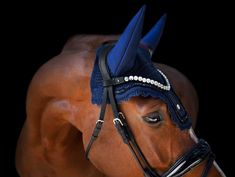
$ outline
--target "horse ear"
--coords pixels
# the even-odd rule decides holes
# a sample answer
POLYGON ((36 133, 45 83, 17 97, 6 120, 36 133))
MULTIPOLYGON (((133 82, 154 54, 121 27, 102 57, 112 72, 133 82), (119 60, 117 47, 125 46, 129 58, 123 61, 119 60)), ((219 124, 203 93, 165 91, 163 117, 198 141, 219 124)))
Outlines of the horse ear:
POLYGON ((110 70, 113 75, 116 76, 126 72, 131 69, 134 65, 134 60, 141 37, 142 30, 143 26, 144 16, 146 7, 144 5, 133 18, 128 25, 121 36, 120 37, 118 41, 110 52, 107 57, 107 62, 110 70))
POLYGON ((146 35, 142 38, 140 43, 147 46, 154 52, 154 51, 156 48, 160 40, 164 28, 167 15, 165 13, 152 28, 146 35))

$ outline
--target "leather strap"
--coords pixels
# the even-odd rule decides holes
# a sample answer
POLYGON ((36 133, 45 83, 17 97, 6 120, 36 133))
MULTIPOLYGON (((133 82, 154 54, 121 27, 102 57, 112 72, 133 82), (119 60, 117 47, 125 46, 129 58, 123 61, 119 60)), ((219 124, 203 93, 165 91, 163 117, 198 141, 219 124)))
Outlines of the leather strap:
POLYGON ((215 159, 215 157, 214 153, 211 152, 208 157, 208 159, 205 167, 204 168, 203 172, 201 176, 204 177, 206 177, 208 174, 212 166, 215 159))
MULTIPOLYGON (((124 143, 127 144, 135 159, 139 165, 144 174, 150 171, 152 171, 150 166, 144 156, 139 147, 134 139, 134 138, 133 134, 128 126, 125 118, 123 114, 119 111, 114 94, 113 87, 118 84, 122 84, 122 80, 119 79, 121 78, 117 78, 111 79, 111 78, 107 69, 109 69, 108 68, 106 64, 106 56, 110 49, 111 50, 112 46, 108 45, 110 46, 104 47, 104 48, 101 52, 99 60, 99 65, 100 69, 103 79, 103 83, 104 87, 108 89, 108 97, 110 104, 111 104, 114 115, 114 119, 113 121, 116 128, 118 132, 122 138, 124 143)), ((103 100, 103 102, 107 102, 107 100, 103 100)), ((161 177, 158 174, 157 177, 161 177)))
POLYGON ((175 176, 173 177, 181 176, 189 171, 194 167, 200 163, 204 160, 210 155, 211 151, 210 147, 208 143, 202 139, 200 139, 198 143, 188 152, 186 153, 173 164, 168 170, 168 171, 163 174, 162 177, 175 176), (177 171, 174 170, 177 169, 177 171))
MULTIPOLYGON (((90 140, 86 148, 85 155, 86 159, 89 159, 88 156, 91 148, 95 140, 97 139, 100 132, 103 124, 104 122, 105 113, 106 109, 107 103, 106 101, 102 101, 104 102, 102 103, 100 112, 98 120, 96 121, 96 125, 94 129, 90 140)), ((107 100, 108 93, 107 88, 104 88, 103 95, 103 100, 107 100)))

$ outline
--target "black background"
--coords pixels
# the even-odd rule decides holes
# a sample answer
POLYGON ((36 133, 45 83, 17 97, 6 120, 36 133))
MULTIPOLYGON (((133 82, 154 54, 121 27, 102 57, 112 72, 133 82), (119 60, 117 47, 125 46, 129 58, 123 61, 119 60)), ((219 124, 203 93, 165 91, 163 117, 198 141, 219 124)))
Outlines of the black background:
POLYGON ((16 143, 21 129, 26 116, 25 111, 25 100, 28 86, 32 77, 40 66, 54 56, 58 54, 68 38, 76 34, 118 34, 122 32, 129 21, 135 14, 143 4, 147 4, 147 9, 144 30, 145 34, 164 12, 168 14, 165 31, 158 47, 154 55, 155 61, 167 64, 176 68, 186 75, 193 83, 198 93, 200 101, 200 109, 196 133, 198 137, 206 139, 210 144, 217 157, 217 162, 228 176, 232 176, 231 153, 233 149, 231 143, 233 137, 232 130, 232 106, 228 103, 232 97, 231 93, 232 73, 228 68, 230 66, 228 52, 230 45, 227 41, 230 37, 229 32, 229 10, 226 9, 224 4, 206 1, 176 1, 172 0, 140 1, 128 0, 126 1, 106 1, 67 3, 69 2, 51 4, 43 3, 31 3, 10 4, 8 12, 4 12, 5 19, 2 28, 7 30, 1 36, 6 39, 6 56, 3 61, 7 62, 3 69, 8 69, 2 73, 5 82, 4 87, 10 94, 2 94, 7 96, 7 117, 3 118, 7 121, 8 129, 7 133, 4 133, 2 139, 9 145, 7 148, 7 166, 8 164, 7 176, 17 176, 14 165, 14 159, 16 143))

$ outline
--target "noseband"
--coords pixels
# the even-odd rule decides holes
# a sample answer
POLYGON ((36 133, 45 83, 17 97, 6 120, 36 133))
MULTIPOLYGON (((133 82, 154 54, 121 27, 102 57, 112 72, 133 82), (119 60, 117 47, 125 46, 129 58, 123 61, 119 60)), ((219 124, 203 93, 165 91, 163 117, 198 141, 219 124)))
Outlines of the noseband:
POLYGON ((132 154, 143 173, 145 177, 177 177, 181 176, 186 173, 204 160, 207 159, 205 167, 201 176, 206 177, 213 163, 215 157, 211 150, 209 144, 205 141, 201 139, 189 152, 187 152, 174 163, 164 174, 160 175, 152 168, 146 159, 140 148, 136 142, 133 134, 131 130, 128 126, 126 119, 123 113, 120 111, 114 95, 114 87, 118 85, 122 84, 126 82, 125 77, 116 77, 112 78, 109 73, 106 62, 107 55, 114 45, 105 45, 102 49, 99 56, 99 67, 103 80, 103 92, 102 103, 99 118, 96 123, 94 130, 88 145, 86 149, 86 157, 88 160, 88 156, 91 149, 92 145, 98 136, 104 122, 105 112, 107 104, 110 103, 113 111, 114 117, 113 122, 118 132, 122 138, 124 143, 128 146, 132 154))

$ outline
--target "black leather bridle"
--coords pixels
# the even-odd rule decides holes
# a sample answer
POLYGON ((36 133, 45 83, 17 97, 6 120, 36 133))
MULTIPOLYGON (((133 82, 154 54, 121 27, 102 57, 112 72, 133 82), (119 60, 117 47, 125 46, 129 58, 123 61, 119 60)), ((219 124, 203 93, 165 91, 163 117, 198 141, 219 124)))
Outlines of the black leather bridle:
POLYGON ((103 95, 102 99, 103 99, 102 103, 99 117, 97 121, 94 129, 89 143, 86 149, 86 156, 87 160, 92 145, 98 136, 103 124, 104 120, 106 107, 108 103, 110 103, 113 111, 114 117, 113 122, 118 132, 122 138, 124 143, 127 144, 133 156, 142 170, 145 177, 177 177, 181 176, 203 161, 203 160, 207 159, 206 164, 201 176, 206 177, 212 165, 215 158, 208 143, 201 139, 190 151, 186 153, 175 162, 164 174, 160 175, 151 167, 135 140, 134 136, 132 132, 128 126, 127 122, 123 114, 119 109, 114 94, 114 87, 124 83, 124 77, 118 77, 112 78, 109 73, 106 63, 106 58, 108 53, 112 49, 113 45, 105 45, 102 49, 99 56, 99 67, 103 80, 103 95))

